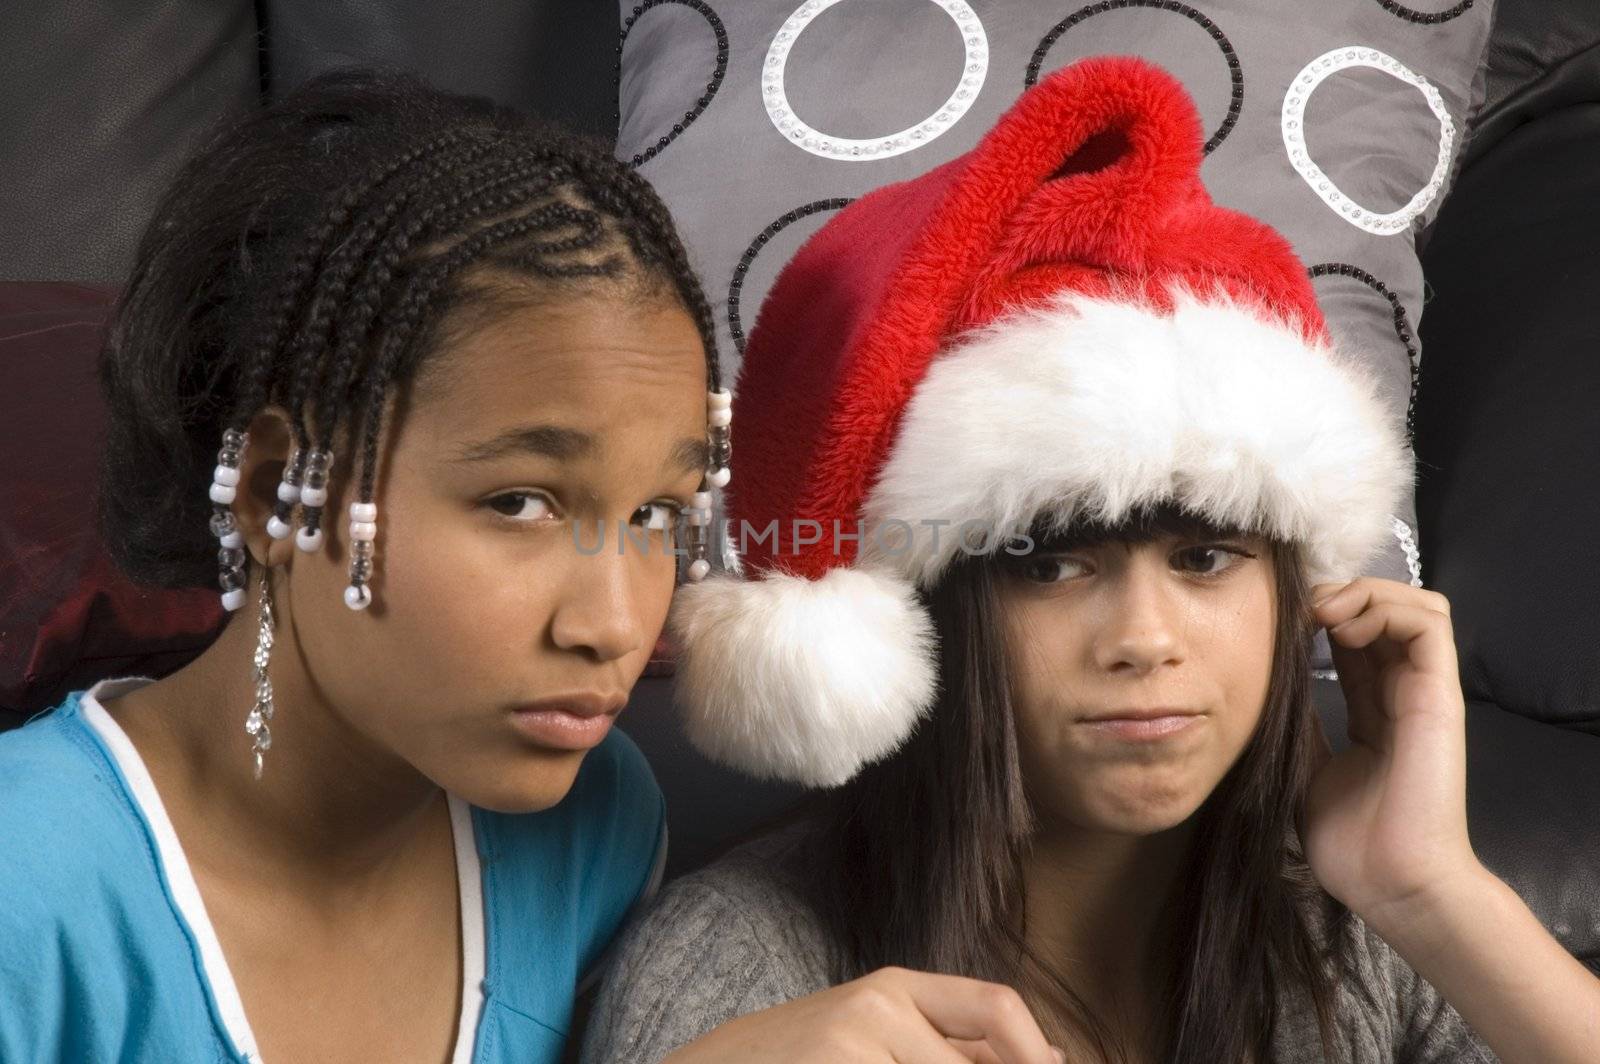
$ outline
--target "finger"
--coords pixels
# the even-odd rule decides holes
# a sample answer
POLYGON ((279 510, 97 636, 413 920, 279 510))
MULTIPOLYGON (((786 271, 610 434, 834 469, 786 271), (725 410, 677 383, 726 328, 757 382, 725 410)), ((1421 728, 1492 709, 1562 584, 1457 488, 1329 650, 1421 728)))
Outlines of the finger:
POLYGON ((1000 1059, 989 1046, 986 1042, 961 1039, 948 1039, 949 1043, 966 1057, 971 1064, 1001 1064, 1000 1059))
POLYGON ((1044 1035, 1019 995, 1012 988, 962 977, 905 971, 900 973, 900 982, 918 1009, 936 1031, 947 1038, 986 1042, 1002 1064, 1056 1064, 1057 1059, 1044 1035))
MULTIPOLYGON (((985 1042, 976 1042, 960 1039, 949 1039, 948 1041, 959 1050, 967 1055, 972 1064, 1002 1064, 1001 1059, 985 1042)), ((1068 1058, 1061 1049, 1051 1046, 1054 1064, 1068 1064, 1068 1058)))
POLYGON ((1355 616, 1374 603, 1385 602, 1414 606, 1450 616, 1450 601, 1440 592, 1392 580, 1373 577, 1361 577, 1344 585, 1320 584, 1311 589, 1310 598, 1313 604, 1313 617, 1321 624, 1330 625, 1355 616))
POLYGON ((1333 664, 1345 698, 1346 718, 1346 733, 1352 742, 1374 748, 1381 747, 1383 734, 1386 724, 1381 705, 1376 668, 1365 649, 1352 649, 1339 646, 1330 635, 1329 642, 1333 664))
POLYGON ((1308 590, 1308 598, 1310 602, 1316 603, 1350 586, 1350 582, 1340 582, 1336 581, 1319 583, 1311 586, 1308 590))
POLYGON ((1330 643, 1349 649, 1365 649, 1369 651, 1369 661, 1381 662, 1381 667, 1403 662, 1422 671, 1456 678, 1457 666, 1453 635, 1448 618, 1431 608, 1381 600, 1370 605, 1359 614, 1328 627, 1330 643))
POLYGON ((892 1060, 899 1064, 971 1064, 975 1061, 985 1064, 1005 1064, 997 1056, 975 1057, 970 1055, 958 1045, 940 1035, 924 1021, 919 1021, 916 1029, 895 1030, 886 1047, 892 1060))

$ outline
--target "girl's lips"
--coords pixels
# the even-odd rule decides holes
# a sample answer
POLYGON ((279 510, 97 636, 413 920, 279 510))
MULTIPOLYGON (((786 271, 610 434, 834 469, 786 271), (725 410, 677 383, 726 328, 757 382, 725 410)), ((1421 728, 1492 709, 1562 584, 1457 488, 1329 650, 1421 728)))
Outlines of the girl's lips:
POLYGON ((1196 725, 1203 717, 1199 714, 1170 714, 1147 717, 1101 718, 1082 720, 1081 724, 1109 737, 1126 741, 1150 741, 1163 739, 1183 732, 1196 725))
POLYGON ((513 711, 512 718, 519 731, 539 745, 555 749, 577 751, 588 750, 599 744, 609 732, 616 719, 616 712, 585 714, 559 709, 528 709, 513 711))

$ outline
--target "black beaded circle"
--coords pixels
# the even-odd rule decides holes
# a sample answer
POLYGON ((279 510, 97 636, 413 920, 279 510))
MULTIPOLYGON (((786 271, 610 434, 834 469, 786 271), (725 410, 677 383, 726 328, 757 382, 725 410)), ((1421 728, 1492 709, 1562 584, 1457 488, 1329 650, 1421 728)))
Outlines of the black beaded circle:
MULTIPOLYGON (((633 8, 630 16, 625 20, 616 50, 615 77, 616 98, 620 107, 623 51, 629 34, 640 17, 651 9, 670 4, 680 4, 695 11, 705 18, 716 38, 716 62, 714 72, 703 93, 695 103, 669 131, 644 151, 633 155, 629 164, 636 168, 651 160, 687 129, 706 109, 721 87, 726 75, 730 52, 729 39, 722 20, 703 0, 643 0, 633 8)), ((614 117, 620 128, 620 109, 614 117)))
POLYGON ((1205 143, 1203 151, 1208 155, 1225 140, 1237 123, 1241 112, 1244 93, 1244 78, 1240 61, 1234 48, 1219 26, 1207 16, 1192 7, 1174 0, 1100 0, 1076 11, 1055 25, 1042 39, 1032 55, 1025 74, 1025 89, 1037 84, 1043 63, 1048 52, 1068 30, 1092 17, 1113 10, 1144 7, 1179 14, 1194 22, 1207 32, 1218 46, 1228 66, 1231 85, 1230 100, 1225 118, 1205 143))
POLYGON ((1413 23, 1429 25, 1438 24, 1452 20, 1464 14, 1474 6, 1475 0, 1464 0, 1452 7, 1440 12, 1433 13, 1421 12, 1391 0, 1376 0, 1381 7, 1397 17, 1413 23))
POLYGON ((1347 263, 1328 262, 1311 266, 1308 272, 1313 279, 1333 275, 1350 277, 1366 285, 1388 301, 1391 308, 1393 324, 1396 334, 1407 354, 1410 381, 1405 423, 1407 441, 1414 447, 1414 420, 1420 365, 1420 354, 1407 313, 1399 297, 1385 284, 1367 271, 1347 263))
POLYGON ((817 213, 842 209, 854 201, 846 196, 814 201, 789 211, 773 221, 753 240, 740 257, 729 286, 727 302, 727 319, 731 338, 739 354, 743 355, 746 345, 740 310, 740 297, 747 273, 759 253, 771 239, 788 226, 801 219, 817 213))

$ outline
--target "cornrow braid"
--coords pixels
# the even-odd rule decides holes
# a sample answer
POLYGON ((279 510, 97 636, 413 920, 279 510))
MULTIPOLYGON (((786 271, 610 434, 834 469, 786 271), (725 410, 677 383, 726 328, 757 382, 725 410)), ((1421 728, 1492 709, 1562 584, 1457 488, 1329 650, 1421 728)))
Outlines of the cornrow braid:
POLYGON ((383 164, 365 179, 346 188, 340 200, 329 208, 289 267, 271 316, 251 359, 248 385, 241 393, 229 427, 242 430, 247 421, 267 400, 278 349, 326 251, 329 243, 372 188, 380 185, 422 156, 453 144, 465 134, 451 130, 440 134, 432 141, 418 146, 383 164))
POLYGON ((661 257, 683 303, 694 319, 706 351, 708 380, 713 390, 720 391, 722 387, 713 311, 665 205, 645 180, 633 168, 621 167, 616 173, 584 165, 587 160, 578 160, 577 167, 587 191, 599 202, 613 209, 619 216, 637 221, 637 226, 626 226, 624 230, 636 254, 642 258, 661 257))
MULTIPOLYGON (((493 142, 468 131, 451 134, 447 142, 421 154, 427 161, 421 173, 405 184, 396 194, 376 208, 368 209, 352 234, 338 245, 329 260, 294 344, 292 385, 287 393, 288 406, 294 418, 298 445, 302 448, 309 446, 304 407, 321 363, 319 347, 327 344, 336 319, 336 309, 348 290, 350 282, 373 245, 384 238, 412 196, 420 193, 450 169, 468 164, 492 150, 493 142)), ((368 187, 368 192, 381 188, 396 175, 404 173, 403 167, 395 167, 368 187)))
POLYGON ((349 383, 356 375, 356 364, 369 345, 371 331, 382 310, 384 292, 414 243, 445 227, 461 224, 485 214, 518 206, 532 196, 546 192, 553 183, 549 175, 536 172, 524 162, 507 168, 503 160, 483 184, 466 186, 409 221, 387 243, 372 252, 344 319, 339 323, 333 357, 326 360, 324 382, 317 405, 326 413, 318 435, 323 448, 341 430, 349 383), (508 186, 494 195, 498 186, 508 186))
MULTIPOLYGON (((247 382, 230 420, 230 428, 242 433, 251 417, 269 398, 281 347, 285 344, 291 325, 307 298, 309 286, 328 249, 329 242, 371 189, 379 187, 420 157, 460 142, 462 134, 449 130, 431 142, 416 147, 384 165, 366 179, 347 188, 343 197, 327 211, 305 244, 291 262, 271 314, 250 359, 247 382)), ((286 467, 268 529, 273 538, 283 538, 291 533, 293 509, 300 501, 307 458, 306 451, 307 436, 302 415, 297 412, 293 417, 298 450, 286 467)), ((325 301, 319 298, 311 298, 312 313, 325 301)), ((220 517, 222 505, 218 503, 213 515, 214 521, 220 517)))
POLYGON ((564 203, 550 203, 520 217, 499 222, 475 233, 414 277, 399 300, 394 320, 368 376, 365 405, 352 429, 362 440, 358 499, 350 504, 351 539, 350 583, 344 599, 352 609, 363 609, 372 601, 368 583, 373 572, 377 510, 374 502, 378 445, 389 386, 414 345, 426 319, 456 273, 475 262, 487 249, 527 234, 568 223, 577 225, 584 231, 579 245, 568 239, 535 246, 519 257, 520 263, 546 277, 610 274, 621 266, 612 259, 600 264, 550 264, 540 257, 541 252, 593 244, 601 234, 600 226, 587 213, 564 203))
MULTIPOLYGON (((296 435, 296 452, 286 471, 270 533, 281 538, 289 533, 294 503, 302 503, 302 529, 296 544, 308 553, 320 549, 322 512, 326 499, 325 481, 334 456, 325 442, 312 447, 306 409, 317 378, 344 364, 346 374, 357 353, 341 346, 333 361, 324 357, 328 346, 334 342, 337 319, 333 309, 344 300, 358 267, 365 287, 376 266, 392 272, 397 253, 371 255, 372 247, 388 237, 395 221, 413 197, 453 169, 473 162, 493 149, 493 140, 465 135, 430 156, 423 170, 379 207, 367 210, 356 230, 332 255, 294 347, 292 385, 285 399, 296 435), (315 454, 317 470, 309 499, 300 493, 308 458, 315 454)), ((357 313, 364 313, 363 336, 380 309, 360 294, 356 298, 357 313)), ((318 405, 330 421, 337 417, 337 403, 327 391, 318 405)), ((339 426, 330 423, 320 435, 323 441, 331 439, 339 426)), ((406 227, 412 237, 422 227, 415 220, 406 227)), ((409 244, 409 235, 402 243, 402 249, 409 244)), ((503 161, 490 164, 503 169, 503 161)))
POLYGON ((679 298, 692 315, 704 346, 712 407, 708 432, 712 463, 697 499, 700 521, 690 529, 691 552, 702 558, 705 550, 704 527, 711 525, 710 489, 726 487, 731 478, 731 396, 722 384, 713 312, 666 207, 645 180, 632 168, 625 168, 620 175, 594 171, 586 173, 587 186, 598 202, 612 204, 619 215, 636 219, 640 225, 626 229, 633 247, 640 258, 664 258, 669 276, 674 280, 679 298))
MULTIPOLYGON (((722 385, 710 308, 665 208, 644 181, 597 143, 558 131, 482 101, 436 92, 407 77, 349 70, 323 76, 215 139, 181 174, 148 232, 101 364, 112 421, 102 499, 107 538, 133 576, 172 586, 195 586, 238 561, 241 542, 230 508, 247 426, 268 403, 287 409, 294 443, 269 529, 287 535, 299 509, 301 548, 317 549, 337 440, 353 450, 352 559, 365 562, 351 576, 364 606, 376 531, 375 485, 387 398, 436 353, 441 321, 465 304, 497 298, 503 280, 520 277, 535 287, 579 286, 609 279, 641 281, 640 293, 672 292, 694 321, 705 348, 709 438, 714 461, 701 490, 726 482, 728 396, 722 385), (204 537, 208 504, 225 557, 204 537), (193 489, 204 469, 216 490, 203 502, 193 489), (478 267, 494 271, 495 284, 482 285, 478 267)), ((231 571, 224 590, 239 590, 242 574, 231 571)))

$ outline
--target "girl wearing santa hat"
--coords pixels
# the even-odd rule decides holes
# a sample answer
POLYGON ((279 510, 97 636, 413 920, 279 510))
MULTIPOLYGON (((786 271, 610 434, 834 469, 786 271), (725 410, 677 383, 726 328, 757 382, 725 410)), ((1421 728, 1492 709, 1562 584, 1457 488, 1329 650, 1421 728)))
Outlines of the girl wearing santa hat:
POLYGON ((1303 265, 1268 226, 1212 204, 1199 178, 1201 130, 1193 104, 1172 77, 1133 59, 1095 59, 1064 70, 1025 95, 971 154, 851 204, 809 242, 776 283, 750 342, 735 401, 743 466, 727 502, 742 569, 687 590, 674 608, 682 655, 679 689, 691 736, 706 753, 753 773, 832 788, 824 812, 677 882, 627 938, 592 1021, 586 1059, 615 1062, 1126 1061, 1574 1062, 1600 1060, 1600 986, 1474 856, 1466 826, 1464 711, 1447 601, 1432 591, 1356 575, 1385 534, 1412 467, 1405 441, 1360 369, 1332 347, 1303 265), (1310 699, 1312 636, 1325 628, 1348 706, 1349 746, 1332 753, 1310 699))

